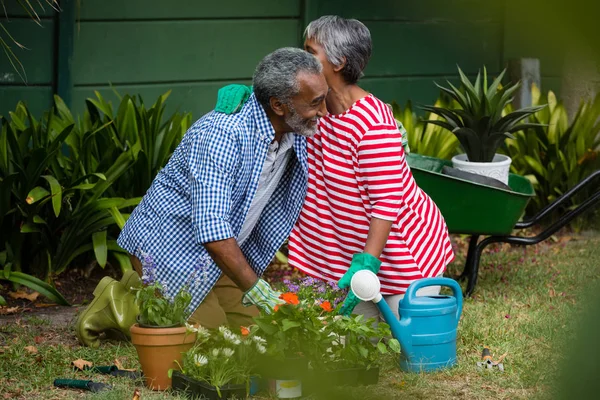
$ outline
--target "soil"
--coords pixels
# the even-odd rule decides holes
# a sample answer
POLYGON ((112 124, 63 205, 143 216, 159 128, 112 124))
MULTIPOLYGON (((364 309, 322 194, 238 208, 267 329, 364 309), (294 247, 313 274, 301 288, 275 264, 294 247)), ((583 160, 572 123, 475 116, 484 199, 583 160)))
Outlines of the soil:
POLYGON ((16 288, 9 282, 0 281, 0 295, 7 301, 7 306, 0 307, 0 326, 6 324, 13 323, 19 320, 33 317, 50 321, 50 325, 65 325, 72 324, 78 312, 93 300, 93 292, 99 281, 106 276, 110 276, 117 280, 121 278, 121 271, 108 265, 104 270, 97 266, 90 270, 78 268, 72 269, 55 278, 54 283, 55 287, 72 306, 62 306, 53 304, 45 297, 41 295, 33 301, 21 298, 15 299, 9 294, 19 291, 30 294, 34 291, 24 286, 16 288))

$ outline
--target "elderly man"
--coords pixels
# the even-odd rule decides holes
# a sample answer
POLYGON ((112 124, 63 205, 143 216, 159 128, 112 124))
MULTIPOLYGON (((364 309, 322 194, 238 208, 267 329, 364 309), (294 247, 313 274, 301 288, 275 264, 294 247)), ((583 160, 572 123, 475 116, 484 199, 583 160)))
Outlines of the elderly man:
MULTIPOLYGON (((238 113, 230 115, 213 111, 202 117, 188 131, 166 166, 158 175, 141 202, 131 215, 117 242, 132 255, 134 267, 141 275, 141 255, 150 255, 155 265, 155 276, 166 285, 169 296, 176 294, 196 268, 201 271, 199 284, 190 288, 193 299, 190 307, 195 310, 190 320, 212 329, 224 324, 247 325, 258 312, 258 307, 268 312, 279 302, 277 293, 260 277, 278 249, 289 234, 301 210, 307 186, 306 138, 316 133, 317 119, 326 113, 325 100, 328 90, 319 60, 301 49, 284 48, 267 55, 258 65, 253 78, 254 92, 238 113)), ((112 328, 122 328, 100 315, 104 303, 118 301, 111 298, 104 301, 98 297, 79 320, 77 330, 80 341, 94 345, 99 332, 112 328)))

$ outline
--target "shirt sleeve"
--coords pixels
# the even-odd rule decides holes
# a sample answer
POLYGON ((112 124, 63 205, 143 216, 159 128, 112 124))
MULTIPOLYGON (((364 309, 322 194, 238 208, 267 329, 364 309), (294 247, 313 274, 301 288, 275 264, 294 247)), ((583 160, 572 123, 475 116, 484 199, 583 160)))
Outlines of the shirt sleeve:
POLYGON ((403 195, 403 183, 407 168, 402 143, 402 136, 397 127, 386 125, 377 125, 371 127, 363 136, 358 145, 357 156, 359 178, 368 195, 371 206, 371 216, 388 221, 396 221, 399 213, 403 195))
POLYGON ((198 135, 198 139, 192 144, 189 159, 190 180, 192 211, 192 221, 194 228, 194 232, 197 243, 202 244, 234 237, 230 222, 231 218, 233 177, 239 158, 238 146, 228 133, 216 131, 198 135))

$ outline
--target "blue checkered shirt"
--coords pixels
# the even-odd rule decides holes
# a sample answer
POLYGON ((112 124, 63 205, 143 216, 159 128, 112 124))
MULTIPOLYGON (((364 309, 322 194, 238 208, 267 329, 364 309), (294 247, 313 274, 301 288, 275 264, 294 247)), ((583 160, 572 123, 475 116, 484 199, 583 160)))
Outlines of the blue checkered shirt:
MULTIPOLYGON (((193 299, 190 308, 193 313, 220 277, 221 271, 204 248, 203 243, 238 237, 255 193, 269 146, 274 138, 274 130, 263 108, 252 95, 239 113, 228 115, 213 111, 205 115, 188 130, 166 166, 160 172, 138 206, 130 216, 118 239, 118 244, 130 253, 140 258, 142 252, 151 255, 156 266, 155 275, 167 288, 168 296, 176 294, 193 272, 196 266, 200 268, 198 283, 190 288, 193 299)), ((305 138, 295 134, 294 152, 276 189, 247 240, 240 247, 252 268, 260 277, 290 232, 300 212, 307 188, 308 170, 305 138)))

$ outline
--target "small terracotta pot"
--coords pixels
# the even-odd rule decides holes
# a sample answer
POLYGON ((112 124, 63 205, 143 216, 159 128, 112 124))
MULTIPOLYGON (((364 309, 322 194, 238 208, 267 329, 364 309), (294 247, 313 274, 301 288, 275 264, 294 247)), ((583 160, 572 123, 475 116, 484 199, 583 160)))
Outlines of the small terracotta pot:
POLYGON ((134 324, 130 329, 131 335, 131 340, 137 351, 145 379, 146 386, 153 390, 165 390, 171 387, 171 380, 168 376, 169 369, 179 370, 179 366, 175 361, 182 363, 182 354, 192 347, 196 339, 196 333, 187 333, 185 326, 169 328, 142 328, 138 324, 134 324))

